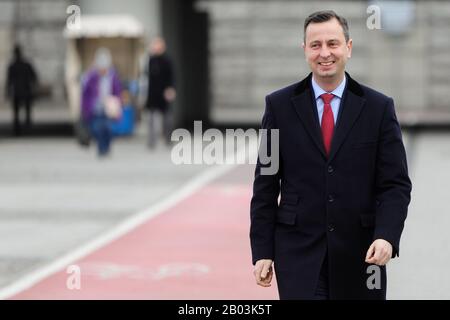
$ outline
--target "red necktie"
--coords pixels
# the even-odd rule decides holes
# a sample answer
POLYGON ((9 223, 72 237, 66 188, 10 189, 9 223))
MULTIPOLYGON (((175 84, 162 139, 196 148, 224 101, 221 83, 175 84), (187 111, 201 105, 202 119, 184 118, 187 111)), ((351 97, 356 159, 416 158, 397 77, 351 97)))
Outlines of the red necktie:
POLYGON ((327 156, 329 155, 330 151, 334 128, 334 121, 333 112, 331 108, 331 104, 330 103, 334 96, 334 95, 329 93, 325 93, 320 96, 324 102, 324 108, 321 123, 321 128, 324 145, 327 156))

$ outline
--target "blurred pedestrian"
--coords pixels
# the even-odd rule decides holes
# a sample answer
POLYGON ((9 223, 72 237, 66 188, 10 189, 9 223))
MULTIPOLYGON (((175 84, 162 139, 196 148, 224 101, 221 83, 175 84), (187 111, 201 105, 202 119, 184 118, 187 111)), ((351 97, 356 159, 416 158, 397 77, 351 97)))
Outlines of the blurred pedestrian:
POLYGON ((146 107, 149 111, 148 147, 154 148, 158 137, 156 133, 155 122, 155 116, 158 112, 162 117, 163 136, 167 145, 170 143, 170 138, 172 122, 172 116, 171 103, 175 100, 176 94, 174 83, 174 76, 172 63, 166 52, 166 47, 165 40, 160 37, 156 37, 151 43, 149 48, 150 54, 148 69, 148 93, 146 107))
POLYGON ((91 70, 87 74, 84 80, 82 91, 82 119, 87 123, 92 135, 97 143, 99 157, 109 154, 112 137, 111 126, 112 122, 121 117, 121 106, 120 97, 122 89, 118 74, 112 65, 112 60, 110 51, 105 48, 99 48, 95 54, 94 64, 91 70))
POLYGON ((21 47, 17 44, 14 49, 14 58, 8 68, 6 86, 6 98, 12 102, 13 108, 13 131, 16 136, 21 135, 20 116, 20 110, 24 105, 26 117, 25 120, 25 125, 27 129, 30 129, 32 124, 32 117, 31 112, 33 100, 33 93, 35 90, 37 83, 37 76, 35 70, 30 62, 29 62, 23 57, 21 47))

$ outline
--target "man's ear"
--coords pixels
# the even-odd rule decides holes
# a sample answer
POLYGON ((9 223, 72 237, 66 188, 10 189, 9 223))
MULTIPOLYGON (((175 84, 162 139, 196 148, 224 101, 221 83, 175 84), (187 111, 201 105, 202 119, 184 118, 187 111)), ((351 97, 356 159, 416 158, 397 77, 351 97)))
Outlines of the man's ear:
POLYGON ((305 56, 305 61, 308 62, 308 58, 306 56, 306 52, 305 51, 306 47, 305 46, 305 42, 302 42, 302 45, 303 53, 305 56))
POLYGON ((305 44, 306 43, 302 42, 301 46, 303 50, 305 57, 306 62, 307 60, 305 49, 305 44))
POLYGON ((352 39, 349 39, 348 43, 347 41, 348 54, 348 58, 351 58, 352 50, 352 46, 353 42, 352 39))

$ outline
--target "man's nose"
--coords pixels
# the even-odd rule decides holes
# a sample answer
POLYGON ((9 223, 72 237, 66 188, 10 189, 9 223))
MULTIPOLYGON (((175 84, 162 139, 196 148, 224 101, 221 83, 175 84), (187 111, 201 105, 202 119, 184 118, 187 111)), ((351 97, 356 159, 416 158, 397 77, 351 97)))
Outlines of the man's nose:
POLYGON ((326 58, 330 56, 330 51, 326 46, 322 46, 321 50, 320 51, 320 55, 322 58, 326 58))

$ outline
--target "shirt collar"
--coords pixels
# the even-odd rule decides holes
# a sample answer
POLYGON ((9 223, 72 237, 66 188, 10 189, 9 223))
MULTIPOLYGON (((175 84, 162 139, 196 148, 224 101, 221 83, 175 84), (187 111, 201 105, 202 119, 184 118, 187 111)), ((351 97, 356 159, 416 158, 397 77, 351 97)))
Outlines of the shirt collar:
MULTIPOLYGON (((343 92, 345 88, 346 82, 347 80, 345 75, 344 74, 344 78, 337 88, 330 92, 331 93, 340 98, 342 98, 343 92)), ((315 99, 318 99, 322 94, 327 93, 327 92, 320 87, 314 79, 314 77, 311 77, 312 85, 315 95, 315 99)))

